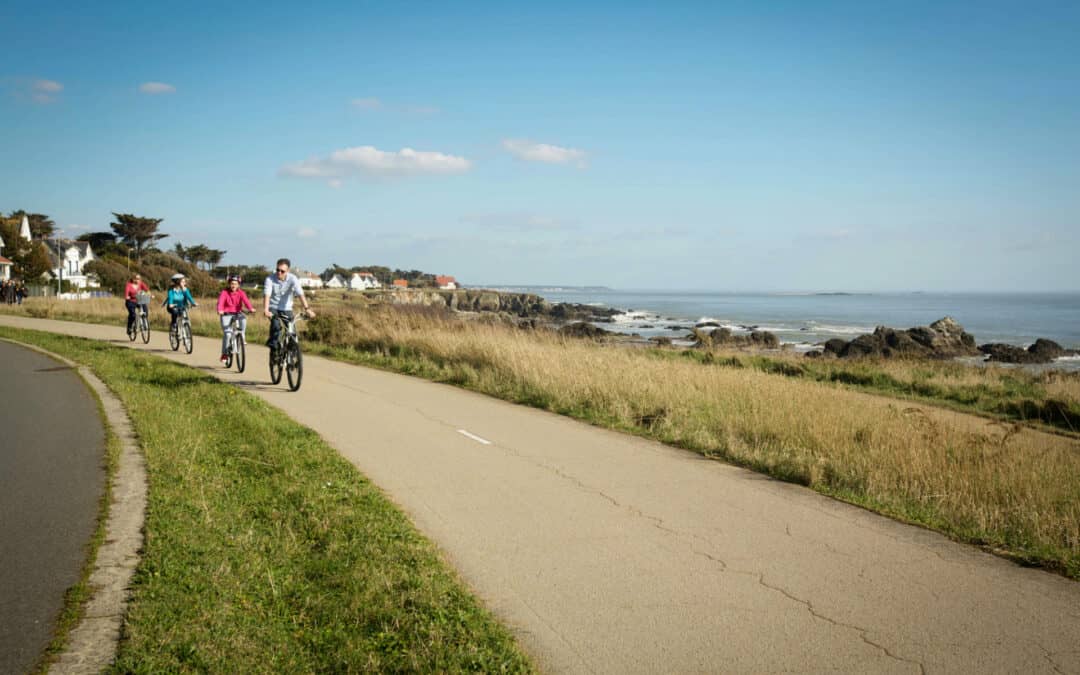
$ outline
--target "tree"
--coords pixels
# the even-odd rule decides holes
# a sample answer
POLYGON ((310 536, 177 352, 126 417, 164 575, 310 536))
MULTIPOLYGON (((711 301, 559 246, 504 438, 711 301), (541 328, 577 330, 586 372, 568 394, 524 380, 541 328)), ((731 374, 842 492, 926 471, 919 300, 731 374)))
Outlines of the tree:
POLYGON ((208 269, 211 269, 220 263, 227 251, 215 249, 209 249, 207 259, 208 269))
POLYGON ((42 243, 38 242, 34 244, 22 259, 21 263, 15 272, 25 280, 36 280, 41 278, 45 274, 53 269, 52 262, 42 243))
POLYGON ((199 245, 190 246, 185 249, 185 257, 187 261, 194 264, 199 267, 200 263, 207 262, 210 254, 210 250, 206 245, 198 244, 199 245))
POLYGON ((44 214, 30 213, 23 210, 16 210, 11 213, 9 218, 15 221, 20 227, 22 218, 25 214, 28 220, 32 238, 37 239, 44 239, 52 236, 55 229, 55 223, 51 218, 44 214))
POLYGON ((158 233, 158 226, 163 220, 113 212, 117 222, 109 223, 120 241, 134 248, 137 261, 141 261, 143 251, 156 248, 155 243, 169 235, 158 233))

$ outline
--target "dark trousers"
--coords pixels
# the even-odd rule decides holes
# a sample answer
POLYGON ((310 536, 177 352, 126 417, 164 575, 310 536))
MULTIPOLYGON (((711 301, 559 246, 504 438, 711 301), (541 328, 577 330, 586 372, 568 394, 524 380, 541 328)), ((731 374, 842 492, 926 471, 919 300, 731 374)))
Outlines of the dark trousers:
POLYGON ((278 340, 283 327, 282 321, 291 321, 293 318, 293 311, 288 311, 279 310, 274 312, 270 326, 270 334, 267 343, 271 348, 275 348, 278 343, 278 340))
POLYGON ((128 332, 132 332, 135 328, 136 322, 136 313, 138 306, 136 302, 129 300, 125 300, 125 305, 128 312, 127 329, 128 332))
POLYGON ((167 309, 171 316, 170 330, 176 327, 177 320, 182 311, 182 308, 178 306, 168 305, 167 309))

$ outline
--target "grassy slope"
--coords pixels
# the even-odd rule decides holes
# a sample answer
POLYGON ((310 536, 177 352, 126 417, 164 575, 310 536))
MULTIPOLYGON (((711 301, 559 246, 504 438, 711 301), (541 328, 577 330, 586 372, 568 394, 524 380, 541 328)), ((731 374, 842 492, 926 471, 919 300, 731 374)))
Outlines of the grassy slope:
POLYGON ((90 341, 1 328, 0 335, 35 344, 90 366, 126 404, 147 459, 150 485, 146 544, 115 672, 210 671, 250 670, 272 672, 357 671, 525 671, 531 668, 507 632, 471 597, 429 544, 373 485, 314 434, 256 398, 198 372, 154 357, 90 341))

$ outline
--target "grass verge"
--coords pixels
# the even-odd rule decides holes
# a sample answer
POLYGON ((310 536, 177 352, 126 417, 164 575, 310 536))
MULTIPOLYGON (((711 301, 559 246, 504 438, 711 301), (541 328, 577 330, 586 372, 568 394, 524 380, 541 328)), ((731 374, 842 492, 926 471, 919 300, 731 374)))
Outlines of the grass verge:
POLYGON ((0 335, 38 346, 89 366, 124 402, 145 452, 150 485, 144 556, 134 578, 134 591, 114 672, 258 671, 269 672, 436 671, 524 672, 532 669, 508 632, 469 594, 433 548, 371 483, 313 433, 254 397, 193 370, 156 357, 95 342, 43 333, 0 328, 0 335))

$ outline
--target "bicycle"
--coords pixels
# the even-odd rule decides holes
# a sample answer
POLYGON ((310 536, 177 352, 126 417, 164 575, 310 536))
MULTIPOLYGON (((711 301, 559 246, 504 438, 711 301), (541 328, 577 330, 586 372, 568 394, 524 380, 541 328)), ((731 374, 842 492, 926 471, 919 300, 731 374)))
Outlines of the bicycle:
POLYGON ((175 323, 170 327, 169 341, 173 351, 177 351, 182 342, 187 354, 193 353, 193 341, 192 337, 191 326, 186 307, 181 307, 179 315, 176 319, 175 323))
MULTIPOLYGON (((137 313, 137 325, 144 344, 148 344, 150 337, 150 326, 148 316, 149 305, 151 300, 151 295, 145 291, 141 291, 137 293, 138 312, 137 313)), ((134 341, 134 336, 131 336, 131 340, 134 341)))
MULTIPOLYGON (((275 314, 283 324, 278 339, 278 343, 270 350, 270 372, 272 384, 277 384, 281 382, 283 370, 287 376, 289 389, 297 392, 301 383, 303 370, 302 355, 298 334, 296 330, 296 316, 290 319, 287 314, 279 311, 275 314)), ((299 317, 306 318, 304 313, 299 317)))
POLYGON ((240 373, 244 372, 246 366, 245 337, 243 333, 240 329, 240 319, 241 313, 232 313, 229 325, 230 337, 226 354, 226 360, 225 364, 226 368, 231 368, 232 364, 235 362, 240 373))

